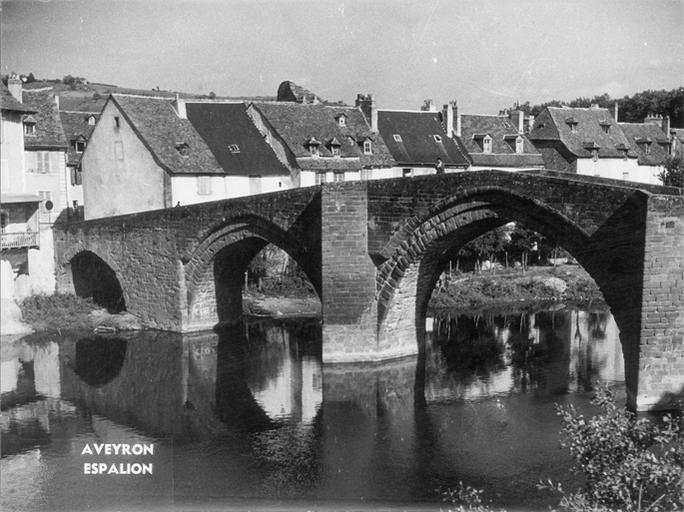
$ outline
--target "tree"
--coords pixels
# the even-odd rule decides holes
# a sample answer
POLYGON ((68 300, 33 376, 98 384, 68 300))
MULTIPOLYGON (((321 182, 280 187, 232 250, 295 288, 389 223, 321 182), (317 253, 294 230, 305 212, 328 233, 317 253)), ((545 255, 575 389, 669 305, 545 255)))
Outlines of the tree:
POLYGON ((681 156, 677 155, 674 156, 668 155, 665 160, 664 165, 664 170, 657 176, 660 178, 664 185, 679 187, 684 187, 684 167, 682 164, 682 160, 681 156))

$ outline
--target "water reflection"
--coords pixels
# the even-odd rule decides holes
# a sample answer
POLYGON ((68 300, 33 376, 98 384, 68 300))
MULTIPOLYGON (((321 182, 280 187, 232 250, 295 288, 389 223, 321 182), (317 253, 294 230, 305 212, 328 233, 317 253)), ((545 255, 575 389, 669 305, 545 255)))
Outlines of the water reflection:
POLYGON ((234 325, 215 332, 186 335, 152 332, 104 337, 69 332, 61 337, 31 336, 2 346, 2 504, 37 510, 147 506, 244 498, 297 498, 308 502, 326 500, 391 500, 405 502, 438 499, 435 489, 461 481, 484 488, 500 505, 513 506, 553 503, 553 498, 538 494, 533 485, 540 477, 568 481, 568 461, 558 447, 558 422, 552 402, 571 402, 586 407, 592 380, 623 381, 622 358, 615 324, 609 313, 566 310, 517 315, 439 318, 428 335, 424 355, 372 365, 322 365, 320 324, 300 320, 285 322, 262 321, 234 325), (85 442, 155 442, 155 477, 147 479, 92 479, 84 486, 81 450, 85 442))

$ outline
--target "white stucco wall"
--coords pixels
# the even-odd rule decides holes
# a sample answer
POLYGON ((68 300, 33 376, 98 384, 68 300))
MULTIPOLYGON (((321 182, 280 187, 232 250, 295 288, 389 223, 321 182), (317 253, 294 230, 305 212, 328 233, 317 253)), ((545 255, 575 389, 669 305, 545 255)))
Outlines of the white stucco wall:
POLYGON ((251 178, 247 176, 213 176, 201 177, 211 183, 209 194, 199 194, 199 176, 171 176, 172 205, 178 204, 185 205, 263 193, 289 189, 292 185, 290 176, 282 176, 271 176, 251 178))
POLYGON ((590 158, 582 158, 575 161, 576 169, 578 174, 590 176, 598 176, 606 178, 644 183, 660 184, 660 180, 655 176, 656 172, 649 168, 640 167, 636 159, 632 158, 626 160, 622 158, 600 158, 595 161, 590 158))
POLYGON ((6 111, 2 112, 0 124, 0 186, 5 193, 25 193, 24 168, 24 149, 23 126, 21 119, 21 114, 6 111))

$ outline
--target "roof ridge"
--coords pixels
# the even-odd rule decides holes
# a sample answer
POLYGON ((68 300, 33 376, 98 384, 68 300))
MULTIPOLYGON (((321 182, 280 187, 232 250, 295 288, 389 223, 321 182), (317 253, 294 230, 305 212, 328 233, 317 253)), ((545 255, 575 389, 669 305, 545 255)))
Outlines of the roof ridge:
POLYGON ((146 99, 162 100, 169 101, 173 101, 176 99, 173 97, 155 96, 141 95, 121 93, 111 93, 111 96, 118 97, 126 97, 146 99))

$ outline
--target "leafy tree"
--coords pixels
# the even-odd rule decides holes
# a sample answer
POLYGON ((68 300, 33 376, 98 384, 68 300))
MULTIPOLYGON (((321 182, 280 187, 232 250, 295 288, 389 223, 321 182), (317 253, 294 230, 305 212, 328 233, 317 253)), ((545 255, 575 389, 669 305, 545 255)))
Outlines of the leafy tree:
POLYGON ((681 156, 677 155, 674 156, 668 155, 665 160, 664 165, 664 169, 658 176, 662 181, 664 185, 680 187, 684 187, 684 167, 682 164, 682 160, 681 156))
POLYGON ((76 78, 71 75, 67 75, 63 77, 62 82, 63 84, 71 86, 75 84, 76 82, 76 78))

